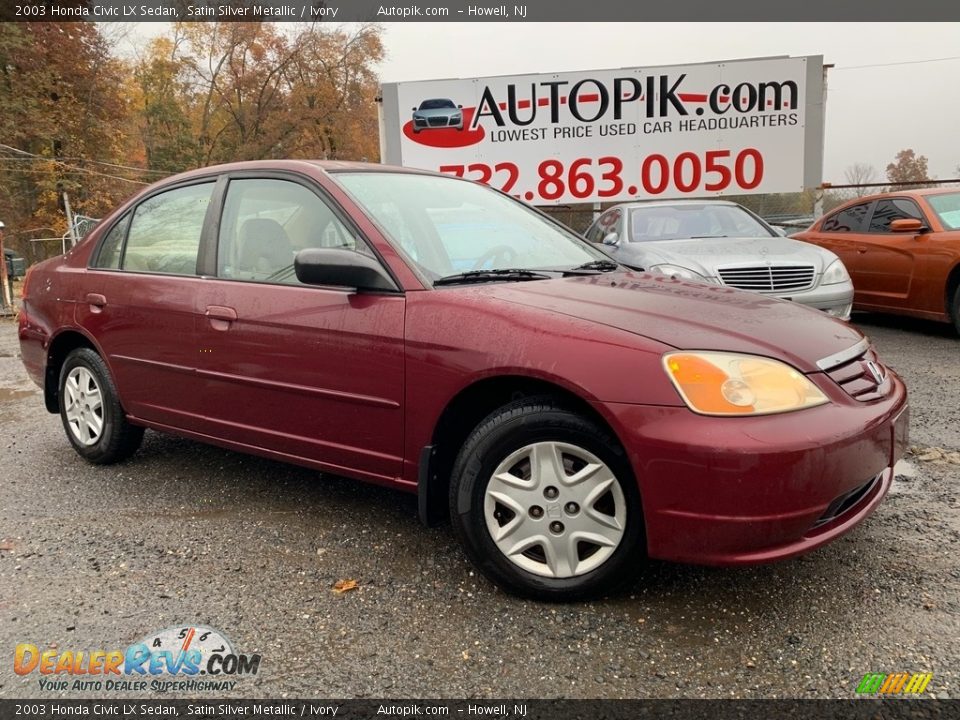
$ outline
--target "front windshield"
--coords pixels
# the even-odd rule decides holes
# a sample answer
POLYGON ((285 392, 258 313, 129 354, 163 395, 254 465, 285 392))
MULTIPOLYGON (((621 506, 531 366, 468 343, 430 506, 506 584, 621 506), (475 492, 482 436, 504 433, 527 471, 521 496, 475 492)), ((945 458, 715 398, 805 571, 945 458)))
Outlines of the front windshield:
POLYGON ((960 229, 960 192, 926 196, 927 201, 937 214, 946 230, 955 230, 960 229))
POLYGON ((340 172, 334 177, 378 223, 398 249, 432 281, 459 273, 481 270, 495 271, 509 269, 536 270, 566 270, 609 258, 577 236, 544 218, 526 206, 483 185, 448 177, 391 172, 340 172))
POLYGON ((776 235, 743 208, 733 205, 679 203, 675 205, 656 205, 634 208, 630 215, 630 242, 641 242, 699 238, 734 237, 770 237, 776 235))
POLYGON ((422 110, 429 110, 438 109, 455 108, 454 103, 448 99, 430 99, 422 102, 419 109, 422 110))

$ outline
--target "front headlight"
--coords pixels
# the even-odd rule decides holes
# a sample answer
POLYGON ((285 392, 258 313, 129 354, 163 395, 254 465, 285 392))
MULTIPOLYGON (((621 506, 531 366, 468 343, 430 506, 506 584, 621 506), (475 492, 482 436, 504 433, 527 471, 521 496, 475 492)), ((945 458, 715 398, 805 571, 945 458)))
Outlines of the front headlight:
POLYGON ((821 281, 822 285, 838 284, 850 281, 850 277, 845 267, 840 259, 835 259, 827 268, 824 272, 821 281))
POLYGON ((737 415, 758 415, 788 412, 828 403, 828 398, 802 374, 785 363, 770 359, 751 355, 719 352, 673 352, 663 356, 664 368, 684 401, 690 409, 699 414, 724 416, 737 415))
POLYGON ((689 269, 679 266, 667 264, 661 264, 645 268, 649 272, 660 274, 667 276, 681 279, 712 283, 712 280, 689 269))

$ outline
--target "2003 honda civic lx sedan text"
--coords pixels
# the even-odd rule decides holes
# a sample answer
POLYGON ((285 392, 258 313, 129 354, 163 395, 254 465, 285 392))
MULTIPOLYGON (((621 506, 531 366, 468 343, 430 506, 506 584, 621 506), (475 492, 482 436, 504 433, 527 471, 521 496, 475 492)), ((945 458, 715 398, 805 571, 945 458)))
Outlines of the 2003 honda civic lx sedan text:
POLYGON ((149 428, 418 493, 421 518, 430 525, 449 517, 469 557, 488 576, 514 593, 567 600, 605 592, 632 575, 645 556, 727 566, 793 557, 832 540, 863 520, 883 499, 907 440, 906 388, 857 330, 807 307, 734 289, 627 270, 548 217, 483 185, 431 173, 363 164, 260 161, 195 170, 153 185, 115 211, 72 251, 31 268, 18 327, 24 363, 79 454, 97 464, 130 457, 149 428))

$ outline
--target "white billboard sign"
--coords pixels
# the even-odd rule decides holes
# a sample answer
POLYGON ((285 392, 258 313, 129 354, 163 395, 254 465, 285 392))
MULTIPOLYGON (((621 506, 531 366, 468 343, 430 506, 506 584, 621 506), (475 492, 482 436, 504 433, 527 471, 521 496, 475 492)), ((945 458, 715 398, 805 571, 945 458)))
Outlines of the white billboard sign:
POLYGON ((439 171, 482 181, 534 204, 619 201, 634 198, 673 198, 798 191, 821 183, 824 114, 822 56, 769 58, 677 66, 395 83, 382 86, 381 153, 384 162, 439 171))

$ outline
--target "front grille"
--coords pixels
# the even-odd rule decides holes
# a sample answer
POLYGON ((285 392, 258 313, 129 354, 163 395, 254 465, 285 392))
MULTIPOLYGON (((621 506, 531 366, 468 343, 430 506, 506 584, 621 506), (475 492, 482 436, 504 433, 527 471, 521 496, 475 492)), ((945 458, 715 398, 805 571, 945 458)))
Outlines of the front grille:
POLYGON ((721 280, 725 285, 741 289, 762 292, 780 292, 801 291, 809 288, 813 285, 815 278, 815 267, 811 265, 770 265, 756 265, 719 268, 718 273, 721 280))
POLYGON ((884 396, 886 391, 888 382, 886 369, 880 362, 872 348, 868 348, 865 352, 850 360, 825 371, 840 387, 856 400, 865 402, 878 399, 884 396))
POLYGON ((861 500, 868 495, 875 485, 880 481, 882 473, 873 477, 865 483, 842 495, 834 499, 814 524, 812 528, 816 528, 834 520, 856 507, 861 500))
POLYGON ((429 120, 429 125, 435 127, 442 127, 448 125, 448 117, 430 117, 429 120))

